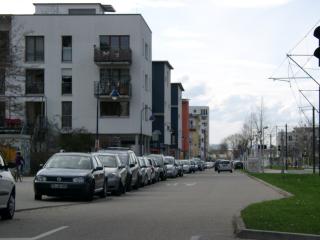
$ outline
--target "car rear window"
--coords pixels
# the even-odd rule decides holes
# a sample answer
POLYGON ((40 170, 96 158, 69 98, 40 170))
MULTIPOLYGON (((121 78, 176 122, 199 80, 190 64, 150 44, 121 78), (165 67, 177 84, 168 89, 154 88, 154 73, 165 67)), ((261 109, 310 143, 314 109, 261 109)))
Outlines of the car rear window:
POLYGON ((117 167, 117 160, 115 156, 109 155, 101 155, 97 156, 98 158, 104 166, 104 167, 115 168, 117 167))

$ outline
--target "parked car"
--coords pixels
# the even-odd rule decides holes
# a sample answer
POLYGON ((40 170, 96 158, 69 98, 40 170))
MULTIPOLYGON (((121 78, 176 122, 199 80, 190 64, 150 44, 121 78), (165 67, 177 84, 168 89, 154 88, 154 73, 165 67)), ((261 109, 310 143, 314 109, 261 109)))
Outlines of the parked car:
POLYGON ((214 167, 214 162, 206 162, 205 165, 207 169, 210 169, 214 167))
POLYGON ((196 169, 194 170, 199 171, 203 171, 204 167, 202 162, 201 162, 200 158, 193 158, 192 160, 194 161, 196 169))
POLYGON ((121 161, 118 155, 117 154, 105 153, 93 153, 93 156, 99 160, 101 160, 100 161, 104 167, 106 180, 107 182, 107 191, 112 193, 118 196, 125 193, 126 192, 127 174, 127 170, 125 166, 121 161))
POLYGON ((16 190, 15 186, 15 182, 13 177, 9 169, 6 165, 1 155, 0 157, 0 209, 0 215, 2 219, 11 219, 14 217, 15 209, 16 190))
POLYGON ((191 169, 191 164, 189 160, 181 160, 181 161, 183 165, 183 172, 186 173, 191 173, 192 172, 191 169))
POLYGON ((214 165, 215 171, 218 171, 218 166, 220 162, 221 161, 223 160, 219 159, 217 160, 216 160, 214 165))
POLYGON ((49 159, 41 170, 39 170, 34 179, 34 196, 35 200, 42 200, 42 195, 53 196, 83 196, 88 200, 92 200, 94 194, 99 194, 101 197, 105 197, 107 192, 107 182, 105 176, 105 171, 103 166, 99 160, 95 158, 90 154, 80 153, 57 153, 50 157, 49 159))
POLYGON ((98 151, 100 152, 113 153, 118 155, 122 163, 126 166, 127 172, 127 181, 126 186, 127 186, 126 190, 130 192, 132 188, 137 189, 139 186, 139 178, 138 180, 139 174, 139 167, 137 158, 134 152, 128 148, 115 147, 112 147, 98 151))
POLYGON ((176 178, 178 174, 178 171, 176 161, 175 163, 175 158, 171 156, 165 156, 165 163, 167 170, 167 177, 169 177, 176 178))
POLYGON ((222 171, 230 171, 232 174, 232 165, 230 161, 228 160, 221 160, 220 162, 219 160, 218 169, 218 173, 220 173, 222 171))
POLYGON ((154 183, 160 181, 160 168, 155 159, 147 157, 154 170, 154 179, 153 177, 152 183, 154 183))
POLYGON ((191 172, 195 173, 197 169, 197 166, 195 162, 196 161, 190 160, 190 168, 191 172))
POLYGON ((152 158, 155 160, 156 164, 156 165, 159 169, 158 168, 159 172, 159 177, 162 181, 167 179, 167 169, 164 163, 164 155, 160 154, 150 154, 152 155, 148 155, 147 157, 152 158))
POLYGON ((176 160, 178 175, 178 176, 182 177, 183 175, 183 164, 181 160, 176 160))
POLYGON ((151 160, 146 157, 142 158, 144 159, 146 167, 146 171, 148 184, 154 183, 155 181, 155 170, 151 162, 151 160))
POLYGON ((242 164, 244 163, 238 160, 235 160, 233 163, 233 168, 236 169, 243 169, 244 165, 242 164))
POLYGON ((146 163, 145 162, 144 157, 136 157, 138 158, 139 170, 139 178, 138 176, 139 182, 139 186, 142 187, 148 184, 148 179, 146 163))

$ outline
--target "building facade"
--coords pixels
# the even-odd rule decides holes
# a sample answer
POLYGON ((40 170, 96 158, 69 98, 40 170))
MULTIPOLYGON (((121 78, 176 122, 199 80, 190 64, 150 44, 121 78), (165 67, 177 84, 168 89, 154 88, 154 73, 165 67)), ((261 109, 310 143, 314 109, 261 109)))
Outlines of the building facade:
POLYGON ((203 160, 206 160, 208 155, 209 143, 209 107, 207 106, 190 106, 189 109, 189 121, 192 149, 193 157, 199 157, 203 160))
POLYGON ((152 140, 152 152, 156 153, 160 153, 169 154, 171 141, 171 71, 173 68, 168 61, 152 61, 152 101, 154 120, 152 124, 152 133, 158 134, 157 139, 152 140))
POLYGON ((171 152, 170 154, 174 156, 178 159, 180 159, 183 157, 182 154, 182 93, 184 89, 181 83, 171 83, 171 152))
POLYGON ((9 48, 1 53, 9 52, 11 69, 0 70, 1 90, 0 115, 2 123, 20 121, 34 129, 41 119, 47 119, 58 127, 62 133, 67 133, 74 129, 82 128, 96 136, 98 147, 102 148, 112 145, 131 146, 137 153, 140 145, 147 151, 152 134, 152 124, 147 115, 143 118, 141 111, 152 107, 152 33, 146 22, 140 14, 107 14, 114 11, 111 5, 91 4, 35 4, 36 11, 34 15, 13 15, 1 16, 0 27, 0 45, 9 48), (21 109, 14 109, 18 104, 21 109))
POLYGON ((189 100, 187 99, 182 99, 182 146, 183 158, 185 159, 189 159, 191 154, 190 149, 190 140, 189 121, 189 100))

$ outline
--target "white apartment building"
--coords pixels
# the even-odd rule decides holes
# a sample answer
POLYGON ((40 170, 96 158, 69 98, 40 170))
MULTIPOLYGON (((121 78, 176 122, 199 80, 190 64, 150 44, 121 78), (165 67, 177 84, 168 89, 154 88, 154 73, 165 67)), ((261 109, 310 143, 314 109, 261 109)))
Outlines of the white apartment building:
MULTIPOLYGON (((190 106, 189 109, 189 125, 191 129, 196 129, 198 132, 197 146, 199 147, 198 153, 199 153, 201 159, 204 160, 207 158, 209 146, 209 107, 207 106, 190 106), (194 126, 196 124, 199 126, 194 126)), ((190 132, 190 139, 194 139, 194 133, 190 132)), ((193 146, 195 145, 191 143, 192 147, 193 146)))
POLYGON ((0 122, 21 121, 29 126, 34 126, 43 118, 54 124, 63 132, 67 132, 73 129, 83 128, 93 134, 97 134, 101 148, 117 143, 117 145, 134 147, 138 151, 140 142, 148 149, 148 144, 152 134, 152 123, 146 118, 142 118, 141 109, 152 107, 152 33, 144 19, 140 14, 115 14, 112 6, 94 3, 82 4, 65 4, 35 3, 35 15, 0 15, 0 55, 10 54, 11 70, 4 68, 0 71, 0 122), (19 104, 23 107, 18 111, 13 111, 13 104, 19 104), (116 93, 112 98, 111 93, 116 93))

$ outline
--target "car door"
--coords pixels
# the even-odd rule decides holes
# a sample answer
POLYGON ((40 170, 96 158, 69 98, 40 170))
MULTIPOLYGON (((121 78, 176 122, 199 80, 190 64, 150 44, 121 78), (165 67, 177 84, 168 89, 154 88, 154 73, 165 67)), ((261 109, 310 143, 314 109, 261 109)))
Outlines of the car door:
POLYGON ((95 188, 98 189, 103 188, 104 178, 104 174, 102 170, 97 170, 97 167, 102 167, 102 165, 99 160, 95 159, 97 158, 92 158, 93 162, 93 169, 94 169, 93 173, 95 181, 95 188))
POLYGON ((129 153, 129 155, 130 159, 129 159, 131 167, 130 166, 132 173, 132 183, 136 183, 136 182, 138 179, 138 170, 139 170, 137 166, 138 163, 137 162, 136 155, 135 157, 134 153, 129 153))
POLYGON ((120 160, 121 159, 117 158, 117 164, 118 168, 119 168, 120 165, 122 167, 119 169, 118 170, 120 175, 122 184, 125 185, 127 176, 127 170, 125 166, 120 160))
POLYGON ((11 190, 13 184, 11 179, 9 176, 10 174, 6 168, 3 160, 0 155, 0 208, 2 208, 6 206, 11 190))

